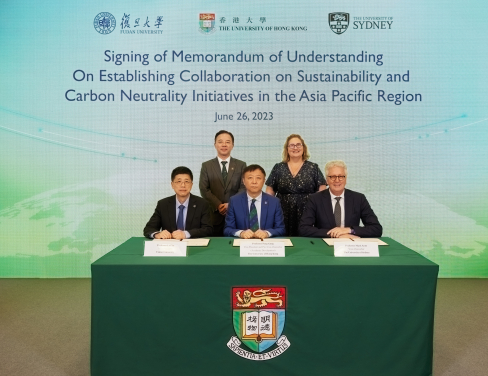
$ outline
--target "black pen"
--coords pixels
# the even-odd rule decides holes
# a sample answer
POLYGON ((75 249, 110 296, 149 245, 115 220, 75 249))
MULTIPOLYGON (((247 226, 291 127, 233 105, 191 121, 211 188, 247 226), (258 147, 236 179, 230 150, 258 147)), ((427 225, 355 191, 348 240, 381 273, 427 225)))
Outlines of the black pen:
POLYGON ((309 242, 313 245, 314 245, 314 242, 312 241, 309 242))

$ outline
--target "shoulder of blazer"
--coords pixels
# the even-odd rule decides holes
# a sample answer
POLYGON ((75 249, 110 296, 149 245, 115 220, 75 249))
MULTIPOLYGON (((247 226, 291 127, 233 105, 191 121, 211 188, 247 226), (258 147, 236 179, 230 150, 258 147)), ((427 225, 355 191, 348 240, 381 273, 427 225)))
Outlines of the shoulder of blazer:
POLYGON ((176 195, 171 195, 173 196, 169 196, 158 201, 158 206, 166 206, 172 204, 172 205, 176 205, 176 195))
POLYGON ((230 197, 229 201, 247 200, 247 193, 245 190, 244 192, 238 193, 230 197))
POLYGON ((269 193, 263 192, 262 195, 263 200, 266 200, 270 202, 279 202, 279 199, 277 197, 267 194, 269 193))
POLYGON ((234 163, 240 165, 242 165, 247 164, 245 162, 236 158, 232 157, 231 156, 231 161, 232 159, 234 163))
POLYGON ((309 200, 313 201, 324 200, 330 200, 330 193, 328 189, 321 191, 309 195, 309 200))
POLYGON ((196 195, 190 194, 189 205, 192 204, 205 204, 208 202, 205 200, 201 197, 196 195))

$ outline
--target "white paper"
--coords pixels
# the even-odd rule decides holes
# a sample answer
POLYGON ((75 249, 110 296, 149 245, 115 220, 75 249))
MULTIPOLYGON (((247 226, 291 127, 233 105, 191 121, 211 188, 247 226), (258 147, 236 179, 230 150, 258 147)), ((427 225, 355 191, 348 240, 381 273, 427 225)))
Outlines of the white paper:
POLYGON ((334 242, 334 257, 379 257, 378 243, 373 242, 362 242, 364 243, 356 242, 334 242))
POLYGON ((285 257, 285 247, 284 242, 266 242, 259 240, 254 240, 252 241, 241 241, 240 246, 240 257, 285 257))
POLYGON ((340 242, 353 243, 353 240, 348 238, 323 238, 323 241, 327 243, 329 246, 333 246, 336 242, 340 242))
POLYGON ((376 238, 360 238, 353 241, 358 242, 374 242, 378 244, 383 246, 388 245, 388 244, 380 239, 376 238))
MULTIPOLYGON (((271 238, 270 238, 263 239, 263 242, 283 242, 286 248, 287 247, 293 246, 293 245, 290 239, 281 239, 271 238)), ((260 241, 257 239, 245 239, 237 238, 239 239, 234 239, 233 244, 233 246, 240 246, 241 242, 247 242, 260 241)))
POLYGON ((187 257, 187 242, 170 240, 162 240, 158 239, 157 241, 145 241, 144 256, 157 257, 187 257))
MULTIPOLYGON (((191 238, 187 239, 182 239, 181 241, 186 243, 188 247, 189 246, 207 246, 209 243, 210 239, 198 238, 191 238)), ((163 240, 167 242, 180 242, 180 240, 174 239, 153 239, 153 241, 157 242, 163 240)))
POLYGON ((323 238, 324 242, 326 242, 329 246, 333 246, 336 242, 344 242, 348 243, 359 242, 371 242, 376 243, 379 245, 388 245, 388 244, 380 239, 374 238, 356 238, 352 239, 348 238, 323 238))

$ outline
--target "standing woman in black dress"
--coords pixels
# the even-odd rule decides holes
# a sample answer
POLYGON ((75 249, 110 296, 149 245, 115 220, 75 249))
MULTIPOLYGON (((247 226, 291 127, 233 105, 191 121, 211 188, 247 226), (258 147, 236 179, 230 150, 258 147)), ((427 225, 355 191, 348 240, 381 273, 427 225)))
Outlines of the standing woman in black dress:
POLYGON ((287 139, 284 145, 282 162, 275 164, 266 182, 266 191, 268 194, 275 195, 280 199, 283 212, 287 236, 298 236, 298 226, 303 213, 306 202, 310 194, 326 189, 326 181, 322 172, 317 164, 312 162, 308 161, 309 157, 308 149, 302 137, 297 134, 291 134, 287 139))

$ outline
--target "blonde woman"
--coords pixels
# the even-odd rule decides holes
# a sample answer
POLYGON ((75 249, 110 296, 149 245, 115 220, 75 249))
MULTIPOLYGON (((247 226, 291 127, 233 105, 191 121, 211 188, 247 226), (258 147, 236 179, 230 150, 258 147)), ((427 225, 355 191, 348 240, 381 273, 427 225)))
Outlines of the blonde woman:
POLYGON ((308 196, 313 193, 326 189, 326 181, 318 165, 308 160, 310 156, 305 142, 301 136, 297 134, 291 134, 286 140, 283 150, 283 158, 282 162, 275 164, 266 182, 267 187, 266 190, 267 194, 275 195, 280 199, 284 217, 286 232, 286 236, 298 236, 298 228, 308 196))

